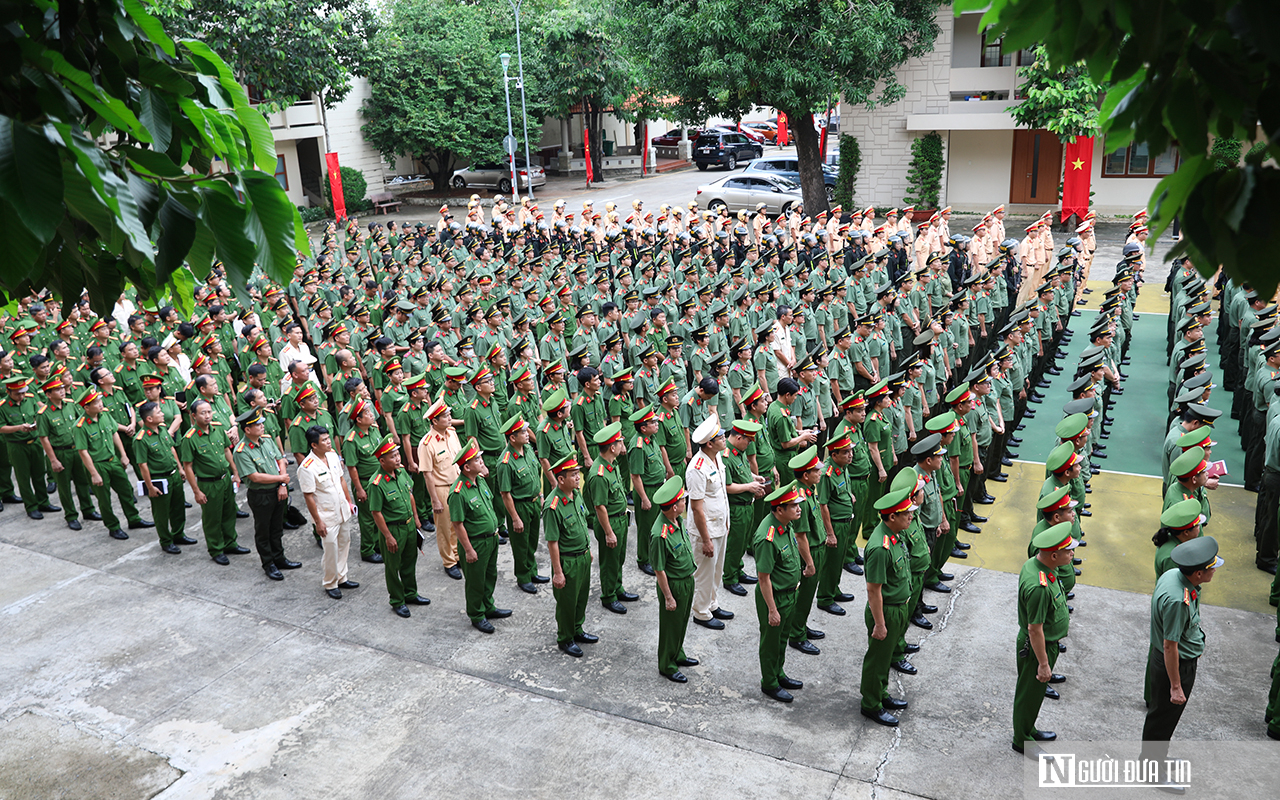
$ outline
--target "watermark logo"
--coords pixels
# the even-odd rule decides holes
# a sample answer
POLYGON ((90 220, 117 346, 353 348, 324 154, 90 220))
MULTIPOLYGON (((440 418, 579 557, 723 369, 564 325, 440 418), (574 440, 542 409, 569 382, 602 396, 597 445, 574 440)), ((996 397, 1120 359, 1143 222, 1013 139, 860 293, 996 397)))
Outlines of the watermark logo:
POLYGON ((1111 757, 1080 757, 1073 753, 1039 753, 1037 768, 1038 788, 1046 789, 1063 788, 1137 788, 1159 785, 1171 788, 1189 788, 1191 779, 1191 765, 1188 759, 1171 758, 1162 760, 1146 759, 1123 759, 1111 757))

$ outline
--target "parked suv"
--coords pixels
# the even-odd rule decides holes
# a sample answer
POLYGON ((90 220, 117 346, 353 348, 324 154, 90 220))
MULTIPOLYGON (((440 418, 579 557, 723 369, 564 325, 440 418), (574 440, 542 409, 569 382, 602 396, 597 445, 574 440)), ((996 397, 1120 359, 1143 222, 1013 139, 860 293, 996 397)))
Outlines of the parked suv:
POLYGON ((746 135, 736 132, 711 131, 701 134, 694 144, 693 159, 699 170, 705 170, 711 165, 722 165, 731 170, 736 169, 738 163, 761 157, 763 153, 763 147, 752 142, 746 135))

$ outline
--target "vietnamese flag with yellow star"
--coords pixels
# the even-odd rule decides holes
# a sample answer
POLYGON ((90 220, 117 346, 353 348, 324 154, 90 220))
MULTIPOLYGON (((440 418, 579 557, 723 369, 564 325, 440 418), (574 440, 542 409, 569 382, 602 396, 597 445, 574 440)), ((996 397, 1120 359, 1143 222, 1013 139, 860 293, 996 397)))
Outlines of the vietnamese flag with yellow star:
POLYGON ((1089 208, 1090 181, 1094 139, 1090 137, 1079 136, 1065 146, 1065 159, 1061 206, 1062 219, 1065 220, 1073 214, 1084 217, 1089 208))

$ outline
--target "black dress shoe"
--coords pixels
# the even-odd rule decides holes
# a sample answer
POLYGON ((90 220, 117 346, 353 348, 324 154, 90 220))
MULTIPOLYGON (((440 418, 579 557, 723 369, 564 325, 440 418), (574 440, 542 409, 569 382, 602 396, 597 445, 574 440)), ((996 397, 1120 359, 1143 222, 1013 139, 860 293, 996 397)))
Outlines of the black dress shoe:
POLYGON ((360 584, 357 582, 348 580, 341 582, 338 586, 338 588, 343 589, 354 589, 359 588, 360 584))
POLYGON ((950 593, 953 589, 940 582, 936 582, 932 584, 927 584, 923 587, 932 591, 943 593, 950 593))
POLYGON ((592 634, 583 632, 581 633, 575 633, 573 637, 574 642, 582 644, 593 644, 599 642, 599 636, 592 634))
POLYGON ((102 521, 102 515, 95 510, 91 510, 84 513, 84 519, 92 521, 102 521))
POLYGON ((1034 731, 1032 734, 1032 739, 1038 742, 1055 741, 1057 737, 1056 733, 1052 731, 1034 731))
POLYGON ((284 570, 298 569, 302 566, 301 562, 293 561, 286 559, 276 563, 277 568, 284 570))
MULTIPOLYGON (((1041 404, 1043 401, 1043 397, 1032 395, 1028 397, 1028 402, 1031 404, 1041 404)), ((1034 418, 1034 412, 1028 412, 1027 416, 1034 418)))
POLYGON ((1025 424, 1020 423, 1015 426, 1015 431, 1021 431, 1025 429, 1025 424))
POLYGON ((431 601, 429 598, 419 595, 408 598, 406 601, 407 604, 425 606, 430 605, 431 601))
POLYGON ((1058 700, 1060 699, 1060 695, 1057 691, 1050 687, 1046 686, 1045 689, 1045 696, 1047 699, 1058 700))
POLYGON ((341 590, 335 587, 335 588, 326 590, 326 594, 333 599, 342 599, 342 594, 341 590))
POLYGON ((938 580, 943 582, 950 581, 954 579, 954 574, 939 571, 938 580))
POLYGON ((52 481, 49 481, 46 486, 46 490, 49 495, 55 494, 57 490, 56 482, 52 481))
POLYGON ((546 576, 535 574, 532 579, 534 584, 545 584, 550 582, 550 578, 546 576))
POLYGON ((537 586, 531 582, 527 583, 519 584, 519 588, 523 591, 530 594, 535 594, 539 592, 539 590, 537 586))
MULTIPOLYGON (((1028 419, 1034 420, 1036 417, 1036 413, 1034 409, 1028 408, 1024 411, 1023 418, 1028 419)), ((1020 424, 1015 430, 1022 430, 1026 425, 1020 424)))
POLYGON ((953 550, 950 557, 953 558, 963 559, 967 559, 968 553, 958 548, 953 548, 953 550))
POLYGON ((1060 674, 1056 673, 1051 673, 1051 677, 1048 683, 1051 684, 1058 684, 1065 683, 1067 679, 1065 675, 1060 674))
POLYGON ((463 576, 462 572, 459 566, 455 564, 455 565, 444 569, 445 574, 452 579, 457 580, 462 580, 463 576))
POLYGON ((916 643, 907 643, 904 648, 904 652, 909 655, 914 654, 920 652, 921 648, 920 644, 916 643))
POLYGON ((181 550, 177 545, 172 544, 162 546, 162 551, 168 554, 181 554, 181 550))
POLYGON ((394 613, 403 618, 408 618, 411 616, 411 612, 407 605, 401 605, 394 608, 394 613))
POLYGON ((635 602, 639 600, 639 594, 623 591, 617 597, 618 600, 622 602, 635 602))
MULTIPOLYGON (((1008 467, 1014 465, 1010 454, 1006 453, 1006 455, 1002 457, 1000 462, 1002 466, 1008 467)), ((1017 454, 1012 454, 1012 457, 1017 457, 1017 454)))
POLYGON ((1 496, 0 501, 7 504, 21 504, 22 500, 19 496, 12 494, 1 496))
POLYGON ((1268 726, 1267 731, 1267 736, 1275 740, 1280 740, 1280 731, 1274 730, 1268 726))
POLYGON ((216 563, 225 566, 230 564, 230 560, 226 556, 222 554, 218 554, 212 557, 212 559, 216 563))
POLYGON ((606 602, 602 601, 602 606, 606 609, 617 614, 627 614, 627 608, 618 601, 615 600, 606 602))
POLYGON ((678 683, 687 683, 687 677, 681 672, 678 670, 668 675, 664 674, 663 676, 669 680, 678 683))
POLYGON ((183 535, 174 538, 173 543, 179 545, 193 545, 198 544, 196 540, 183 535))
POLYGON ((747 596, 747 591, 741 584, 735 583, 725 584, 724 583, 723 588, 732 594, 739 596, 747 596))
POLYGON ((1008 481, 1009 476, 1005 473, 1000 473, 991 477, 990 480, 997 482, 1003 483, 1008 481))
POLYGON ((1091 452, 1091 458, 1099 459, 1103 459, 1107 458, 1107 454, 1095 450, 1091 452))
POLYGON ((83 526, 79 519, 74 519, 67 522, 69 529, 74 531, 78 531, 82 530, 83 526))
POLYGON ((721 608, 717 608, 712 610, 713 617, 720 620, 731 620, 735 616, 733 612, 721 608))
POLYGON ((977 514, 971 513, 969 516, 970 521, 974 523, 981 524, 988 522, 988 518, 977 514))
POLYGON ((284 581, 284 576, 274 564, 270 564, 263 568, 269 579, 277 581, 284 581))
POLYGON ((806 626, 806 637, 810 640, 820 640, 825 638, 825 632, 806 626))
POLYGON ((566 654, 576 658, 580 658, 584 655, 582 650, 576 643, 570 641, 557 644, 559 649, 566 654))
POLYGON ((646 563, 639 566, 640 571, 641 571, 647 575, 652 576, 656 575, 655 571, 651 564, 646 563))
POLYGON ((967 521, 959 524, 959 529, 973 534, 981 533, 981 529, 971 522, 967 521))
POLYGON ((914 675, 918 674, 918 670, 905 658, 891 664, 891 668, 903 674, 914 675))
POLYGON ((908 701, 891 697, 887 697, 882 703, 882 708, 889 711, 898 711, 907 709, 910 706, 908 701))
POLYGON ((289 522, 286 518, 286 520, 283 524, 283 528, 286 530, 296 530, 304 526, 289 522))
POLYGON ((768 689, 762 688, 762 692, 767 696, 778 701, 786 703, 791 703, 794 698, 788 691, 779 687, 774 689, 768 689))
POLYGON ((758 583, 758 579, 757 576, 744 573, 739 577, 739 582, 746 585, 753 585, 758 583))
POLYGON ((237 509, 236 516, 238 518, 247 518, 251 515, 248 512, 237 509))
POLYGON ((924 614, 932 614, 938 612, 938 607, 933 605, 928 604, 921 602, 918 606, 919 611, 924 614))
POLYGON ((790 678, 784 674, 779 678, 779 685, 784 689, 794 691, 803 689, 804 685, 803 681, 790 678))
POLYGON ((993 504, 995 500, 994 496, 988 495, 983 496, 975 498, 975 503, 985 505, 993 504))
POLYGON ((1080 512, 1080 516, 1085 517, 1091 517, 1093 513, 1089 510, 1081 510, 1080 512))
POLYGON ((63 509, 61 507, 47 503, 38 507, 41 512, 48 513, 55 513, 60 511, 63 509))
POLYGON ((1010 436, 1008 439, 1009 444, 1018 445, 1022 444, 1023 440, 1019 437, 1014 436, 1010 436))
POLYGON ((864 575, 864 568, 855 563, 847 563, 842 567, 845 571, 855 575, 864 575))
POLYGON ((855 599, 853 594, 849 593, 842 592, 837 594, 835 598, 838 602, 851 602, 855 599))
POLYGON ((32 510, 27 512, 28 517, 34 520, 41 520, 44 518, 42 513, 37 510, 32 510))
POLYGON ((1060 653, 1065 653, 1067 650, 1067 645, 1060 641, 1058 644, 1058 649, 1060 653))
POLYGON ((1086 502, 1082 504, 1081 503, 1081 508, 1086 509, 1092 508, 1091 507, 1091 503, 1086 502))
POLYGON ((471 621, 472 626, 483 633, 490 634, 494 633, 496 629, 488 619, 481 619, 471 621))
POLYGON ((917 613, 909 619, 910 623, 927 630, 932 630, 934 626, 930 620, 923 616, 923 614, 917 613))
POLYGON ((193 507, 192 503, 188 501, 184 501, 184 508, 189 509, 193 507))
POLYGON ((1073 557, 1072 560, 1073 565, 1078 565, 1083 564, 1082 559, 1073 557))
POLYGON ((807 641, 790 641, 789 646, 803 653, 810 655, 819 655, 821 651, 818 647, 807 641))
POLYGON ((1077 577, 1082 575, 1082 571, 1077 568, 1073 570, 1075 571, 1074 572, 1077 577))
POLYGON ((724 630, 725 626, 723 622, 714 618, 708 620, 704 620, 694 617, 693 622, 703 627, 714 630, 724 630))
POLYGON ((870 719, 878 724, 890 727, 897 727, 899 724, 899 719, 882 708, 873 711, 869 711, 865 709, 860 709, 861 715, 870 719))
POLYGON ((224 549, 224 554, 231 555, 242 555, 249 554, 251 550, 242 546, 237 545, 235 547, 224 549))
POLYGON ((503 619, 511 617, 513 613, 512 609, 495 608, 485 614, 485 618, 490 620, 495 619, 503 619))
POLYGON ((963 551, 967 551, 971 549, 972 545, 970 543, 958 541, 955 543, 955 547, 963 551))
POLYGON ((827 613, 837 616, 844 616, 847 612, 835 602, 827 605, 819 605, 818 608, 827 613))
POLYGON ((123 530, 118 528, 109 532, 111 538, 119 540, 125 540, 129 538, 128 534, 123 530))

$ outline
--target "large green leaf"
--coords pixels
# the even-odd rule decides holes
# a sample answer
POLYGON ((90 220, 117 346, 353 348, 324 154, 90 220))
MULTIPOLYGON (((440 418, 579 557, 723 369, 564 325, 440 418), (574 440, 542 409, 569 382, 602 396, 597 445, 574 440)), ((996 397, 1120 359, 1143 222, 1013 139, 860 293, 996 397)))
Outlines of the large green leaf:
POLYGON ((45 137, 5 116, 0 116, 0 195, 15 209, 18 220, 43 244, 48 244, 52 239, 64 212, 61 200, 62 192, 62 173, 58 148, 45 137))
POLYGON ((224 182, 220 181, 200 187, 203 199, 201 217, 213 235, 217 257, 226 267, 228 282, 240 298, 247 300, 246 285, 253 271, 255 251, 254 243, 246 236, 246 210, 230 187, 224 182))
POLYGON ((166 197, 159 214, 159 230, 157 238, 156 273, 156 285, 166 285, 175 273, 183 270, 182 265, 194 242, 196 234, 196 216, 171 195, 166 197))
POLYGON ((139 94, 139 98, 141 106, 141 122, 151 134, 154 148, 158 151, 163 151, 167 150, 171 141, 172 131, 169 107, 163 96, 159 92, 143 86, 139 94))
POLYGON ((241 184, 248 201, 246 209, 246 231, 257 246, 257 264, 274 280, 285 282, 289 280, 296 261, 294 227, 297 211, 274 176, 255 171, 241 172, 241 184))
POLYGON ((246 105, 236 107, 236 114, 241 124, 248 133, 248 140, 251 146, 253 160, 261 171, 274 173, 276 167, 277 157, 274 139, 267 121, 257 109, 246 105))
POLYGON ((171 58, 177 57, 174 42, 165 32, 163 27, 159 21, 147 11, 140 0, 123 0, 123 5, 133 23, 145 34, 147 39, 156 45, 167 55, 171 58))

